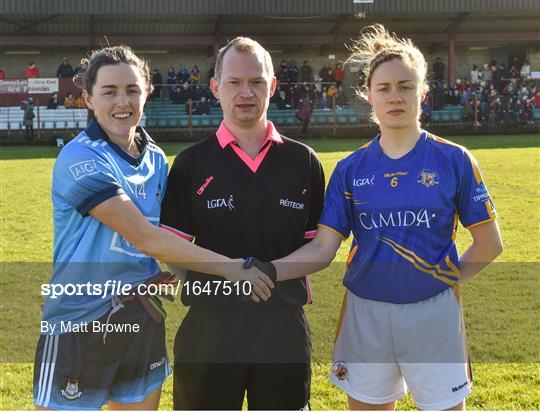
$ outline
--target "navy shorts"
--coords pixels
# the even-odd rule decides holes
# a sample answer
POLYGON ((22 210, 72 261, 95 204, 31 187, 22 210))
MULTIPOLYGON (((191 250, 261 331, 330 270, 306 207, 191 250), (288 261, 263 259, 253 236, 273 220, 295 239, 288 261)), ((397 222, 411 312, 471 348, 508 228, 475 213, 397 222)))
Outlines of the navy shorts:
POLYGON ((111 310, 97 321, 80 324, 84 331, 72 332, 56 335, 41 335, 37 345, 34 370, 34 405, 56 409, 95 410, 99 408, 110 400, 120 403, 128 403, 141 402, 152 392, 162 386, 163 380, 172 373, 166 351, 164 322, 159 323, 153 320, 137 299, 131 302, 118 305, 118 299, 113 299, 113 307, 117 307, 116 312, 111 310))
POLYGON ((193 305, 189 310, 180 327, 175 340, 174 383, 173 397, 175 410, 241 410, 246 393, 249 409, 294 410, 309 408, 311 371, 310 363, 311 343, 309 327, 302 307, 239 307, 220 305, 193 305))

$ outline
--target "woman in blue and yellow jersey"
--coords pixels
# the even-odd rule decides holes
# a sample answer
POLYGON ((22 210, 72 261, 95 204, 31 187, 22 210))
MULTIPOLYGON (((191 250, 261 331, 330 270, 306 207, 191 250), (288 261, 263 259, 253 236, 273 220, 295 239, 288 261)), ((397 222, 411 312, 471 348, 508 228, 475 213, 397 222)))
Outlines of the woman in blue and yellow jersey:
POLYGON ((365 86, 358 93, 371 104, 374 119, 380 126, 381 134, 337 164, 329 184, 318 232, 314 240, 287 257, 273 262, 278 272, 277 281, 288 280, 326 267, 335 256, 341 242, 352 233, 354 238, 343 283, 347 288, 336 338, 331 381, 347 393, 350 409, 394 409, 397 401, 409 388, 417 406, 423 410, 464 409, 465 399, 471 392, 472 380, 465 341, 459 289, 460 284, 469 280, 502 252, 502 244, 494 207, 476 160, 467 149, 422 130, 419 123, 421 103, 428 89, 426 82, 427 64, 421 52, 407 39, 398 38, 378 25, 369 27, 355 46, 351 58, 364 64, 365 86), (459 221, 471 232, 473 242, 463 254, 458 255, 455 240, 459 221))

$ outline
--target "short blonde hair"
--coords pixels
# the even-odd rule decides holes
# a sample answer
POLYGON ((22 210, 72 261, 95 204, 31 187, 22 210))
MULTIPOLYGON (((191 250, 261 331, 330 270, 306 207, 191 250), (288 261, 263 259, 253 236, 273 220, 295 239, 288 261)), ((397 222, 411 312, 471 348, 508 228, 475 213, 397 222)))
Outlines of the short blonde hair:
POLYGON ((382 24, 376 24, 367 27, 363 30, 360 39, 354 43, 350 49, 352 53, 348 60, 350 62, 356 62, 361 64, 365 82, 357 91, 358 96, 367 101, 367 90, 370 86, 371 81, 374 71, 383 63, 395 59, 399 59, 416 71, 422 84, 427 87, 427 63, 422 53, 413 43, 410 39, 397 37, 395 33, 391 33, 382 24))
POLYGON ((263 65, 270 79, 273 77, 274 73, 273 65, 271 57, 268 51, 258 42, 248 37, 237 37, 230 41, 227 45, 220 49, 216 61, 214 78, 219 84, 222 69, 224 56, 229 49, 233 48, 237 51, 243 53, 247 53, 255 55, 261 55, 263 60, 263 65))

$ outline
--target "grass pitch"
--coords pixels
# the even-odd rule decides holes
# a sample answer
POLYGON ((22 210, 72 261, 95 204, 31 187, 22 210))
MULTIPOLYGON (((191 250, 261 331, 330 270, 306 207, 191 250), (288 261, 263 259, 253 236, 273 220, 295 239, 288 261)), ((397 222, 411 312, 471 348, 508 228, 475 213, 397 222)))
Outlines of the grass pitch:
MULTIPOLYGON (((539 289, 540 201, 540 137, 531 135, 504 136, 457 137, 450 140, 468 147, 480 162, 486 182, 497 208, 505 246, 505 250, 494 265, 463 287, 464 307, 476 387, 468 400, 468 408, 493 410, 540 409, 540 375, 538 366, 540 343, 539 289)), ((50 193, 51 172, 58 149, 49 147, 1 147, 0 174, 0 379, 0 409, 32 409, 32 369, 33 355, 39 331, 40 307, 39 284, 48 281, 53 242, 50 193)), ((327 377, 336 323, 344 290, 341 284, 343 265, 349 244, 342 245, 335 264, 312 277, 316 301, 306 308, 312 330, 314 350, 313 356, 312 409, 346 409, 346 396, 330 384, 327 377)), ((328 180, 336 162, 366 142, 358 140, 319 140, 306 142, 320 154, 328 180)), ((168 307, 167 331, 170 348, 185 309, 178 301, 168 307)), ((172 379, 167 379, 160 407, 164 409, 172 409, 172 379)), ((457 240, 459 252, 463 252, 471 240, 467 231, 460 227, 457 240)), ((170 161, 186 144, 163 144, 170 161)), ((398 402, 398 409, 413 409, 414 405, 410 396, 398 402)))

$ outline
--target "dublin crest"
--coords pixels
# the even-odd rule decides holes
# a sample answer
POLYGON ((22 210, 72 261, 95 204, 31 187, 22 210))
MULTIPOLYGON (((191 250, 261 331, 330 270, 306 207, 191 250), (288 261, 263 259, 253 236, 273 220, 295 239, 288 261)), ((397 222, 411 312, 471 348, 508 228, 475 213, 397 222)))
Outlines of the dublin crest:
POLYGON ((67 399, 70 400, 74 400, 81 397, 83 392, 79 390, 78 385, 78 380, 74 379, 68 379, 65 388, 61 390, 61 394, 67 399))

